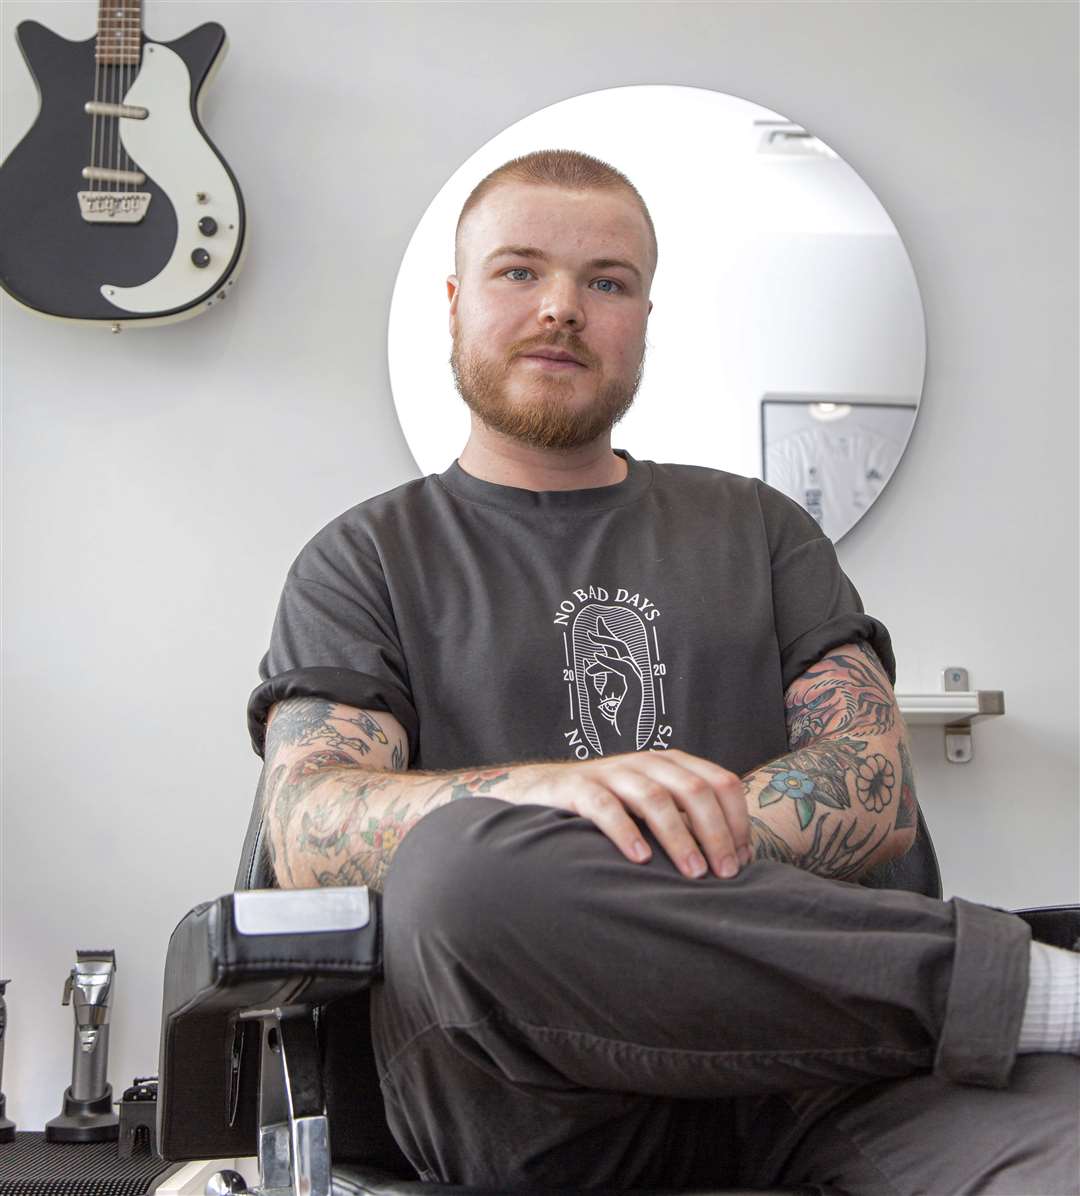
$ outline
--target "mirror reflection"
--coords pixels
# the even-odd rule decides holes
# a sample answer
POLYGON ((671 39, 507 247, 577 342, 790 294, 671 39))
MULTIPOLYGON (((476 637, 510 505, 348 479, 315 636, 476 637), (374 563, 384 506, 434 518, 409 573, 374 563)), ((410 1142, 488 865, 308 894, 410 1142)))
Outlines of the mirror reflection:
POLYGON ((859 176, 827 145, 787 118, 743 99, 699 88, 650 85, 608 89, 565 100, 515 122, 472 155, 439 191, 422 218, 404 255, 393 294, 388 339, 391 385, 401 426, 421 473, 442 472, 469 438, 468 410, 452 385, 445 279, 453 270, 453 235, 458 213, 475 184, 503 161, 542 148, 574 148, 608 162, 631 179, 649 207, 660 245, 641 385, 633 406, 612 432, 612 443, 640 459, 696 464, 761 478, 799 502, 836 541, 868 510, 896 468, 913 428, 924 378, 926 328, 911 262, 887 213, 859 176))
POLYGON ((802 400, 793 397, 766 395, 761 402, 763 470, 758 476, 800 503, 834 541, 850 528, 872 504, 899 461, 917 409, 915 403, 885 403, 846 397, 843 402, 823 398, 802 400))

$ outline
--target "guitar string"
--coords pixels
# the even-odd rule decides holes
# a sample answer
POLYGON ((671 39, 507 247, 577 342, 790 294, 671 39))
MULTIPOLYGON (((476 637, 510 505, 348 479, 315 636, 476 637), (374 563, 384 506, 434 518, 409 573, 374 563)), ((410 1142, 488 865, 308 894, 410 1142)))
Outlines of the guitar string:
MULTIPOLYGON (((116 13, 120 24, 119 35, 117 39, 120 49, 119 69, 117 84, 117 105, 122 104, 126 96, 128 67, 127 63, 128 55, 126 0, 115 0, 117 7, 116 13)), ((126 156, 121 135, 123 118, 118 115, 116 119, 117 151, 117 170, 124 169, 126 156)), ((128 190, 127 182, 120 182, 121 192, 128 190)))
MULTIPOLYGON (((132 51, 127 57, 126 68, 126 78, 123 97, 126 101, 127 94, 133 84, 138 73, 141 56, 141 19, 139 19, 139 0, 123 0, 123 7, 125 11, 125 22, 124 45, 132 51)), ((133 173, 137 166, 124 146, 125 156, 128 167, 133 173)), ((133 192, 138 188, 133 179, 125 188, 133 192)))
MULTIPOLYGON (((112 31, 108 4, 109 0, 103 0, 105 7, 106 41, 105 45, 106 55, 103 65, 104 78, 103 103, 111 103, 112 81, 112 31)), ((111 161, 112 149, 112 118, 103 114, 103 154, 102 169, 108 169, 111 161)), ((107 189, 107 181, 102 179, 102 190, 107 189)))
MULTIPOLYGON (((116 5, 115 16, 116 30, 114 36, 114 43, 117 48, 117 58, 114 66, 116 91, 115 104, 122 104, 126 53, 125 49, 126 43, 124 33, 123 0, 108 0, 116 5)), ((114 118, 116 143, 115 154, 115 168, 118 172, 121 168, 122 146, 120 133, 121 127, 121 119, 119 115, 114 118)), ((122 192, 125 186, 122 182, 114 181, 113 186, 122 192)))
MULTIPOLYGON (((137 13, 138 5, 138 0, 123 0, 125 12, 125 32, 124 39, 125 47, 132 51, 126 55, 127 60, 125 69, 126 77, 123 100, 126 101, 127 95, 132 86, 138 70, 136 63, 140 38, 138 28, 132 29, 133 22, 132 17, 137 13)), ((125 158, 129 168, 134 172, 135 164, 124 145, 125 158)), ((136 185, 132 180, 127 186, 127 190, 134 192, 136 185)))
MULTIPOLYGON (((108 3, 118 5, 113 12, 113 95, 112 104, 119 105, 122 101, 121 89, 123 82, 124 65, 123 14, 122 0, 108 0, 108 3)), ((122 148, 120 136, 120 116, 112 116, 114 144, 112 169, 118 172, 121 168, 121 158, 122 148)), ((111 184, 114 189, 123 190, 123 183, 113 180, 111 184)))
MULTIPOLYGON (((122 68, 122 53, 120 49, 120 38, 119 21, 116 15, 116 10, 112 10, 113 29, 112 34, 113 61, 111 66, 112 80, 112 93, 110 101, 113 105, 118 104, 120 99, 119 94, 122 68)), ((112 131, 112 143, 111 166, 112 170, 119 170, 120 158, 119 117, 113 115, 111 119, 112 131)), ((117 4, 120 0, 106 0, 111 5, 117 4)), ((113 179, 110 184, 114 189, 119 185, 113 179)))
MULTIPOLYGON (((107 29, 106 46, 107 59, 105 66, 105 103, 112 103, 112 98, 114 71, 114 67, 112 62, 114 37, 111 25, 111 9, 105 8, 107 29)), ((107 169, 111 164, 113 152, 113 134, 114 118, 106 117, 106 132, 105 139, 106 143, 103 163, 103 167, 107 169)), ((107 180, 102 180, 104 190, 107 180)), ((111 1, 103 0, 106 5, 111 1)))
MULTIPOLYGON (((141 59, 141 24, 138 20, 138 0, 130 8, 127 0, 101 0, 95 58, 94 99, 119 106, 124 100, 142 63, 131 61, 132 51, 141 59), (110 4, 116 5, 115 9, 106 6, 110 4)), ((120 116, 102 116, 101 161, 97 155, 98 115, 92 117, 91 166, 133 171, 137 168, 121 139, 120 116)), ((111 184, 124 192, 135 189, 135 183, 126 181, 111 184)), ((109 180, 91 180, 91 190, 97 190, 99 181, 103 184, 109 180)))
MULTIPOLYGON (((117 40, 121 48, 119 65, 120 67, 117 85, 118 92, 117 103, 122 104, 126 98, 128 69, 128 56, 127 17, 126 0, 114 0, 117 4, 117 15, 120 21, 120 34, 117 40)), ((123 118, 118 115, 116 119, 117 129, 117 169, 125 169, 126 152, 121 135, 123 118)), ((129 184, 122 182, 120 186, 121 191, 129 190, 129 184)))
MULTIPOLYGON (((97 35, 95 39, 95 64, 93 98, 96 103, 99 99, 101 77, 102 19, 102 12, 99 6, 97 35)), ((90 164, 92 169, 96 164, 98 118, 95 112, 92 117, 90 164)), ((90 190, 94 192, 96 180, 91 178, 88 182, 90 190)))
MULTIPOLYGON (((124 63, 121 0, 107 0, 111 4, 118 5, 113 11, 113 63, 112 67, 113 79, 113 97, 111 101, 115 106, 121 102, 121 89, 123 77, 124 63)), ((120 116, 112 116, 114 144, 113 151, 112 170, 119 171, 121 163, 120 116)), ((114 179, 110 185, 115 189, 122 190, 123 184, 114 179)))
MULTIPOLYGON (((133 61, 133 54, 141 58, 141 23, 139 19, 139 0, 110 0, 117 6, 113 16, 117 28, 112 31, 112 48, 121 60, 114 63, 115 101, 117 105, 123 104, 139 71, 140 61, 133 61)), ((116 155, 114 169, 133 172, 137 169, 121 135, 123 116, 115 116, 116 155)), ((135 182, 125 179, 120 183, 113 184, 124 193, 135 190, 135 182)))
MULTIPOLYGON (((116 40, 115 18, 111 6, 116 0, 104 0, 110 6, 107 11, 110 24, 109 43, 109 63, 107 67, 108 82, 107 93, 107 101, 110 105, 115 102, 114 95, 116 84, 116 54, 115 50, 116 40)), ((109 148, 105 166, 109 169, 113 169, 114 165, 116 129, 116 118, 109 115, 109 148)), ((102 180, 107 184, 107 188, 115 185, 107 180, 102 180)))
MULTIPOLYGON (((94 53, 95 61, 93 91, 94 101, 118 106, 123 103, 141 68, 142 42, 139 0, 100 0, 94 53)), ((90 167, 95 168, 121 170, 135 172, 137 167, 121 138, 121 116, 100 116, 95 111, 91 118, 90 167)), ((120 182, 113 181, 111 186, 125 192, 137 189, 134 181, 126 180, 120 182)), ((91 191, 104 190, 109 180, 87 179, 91 191)))

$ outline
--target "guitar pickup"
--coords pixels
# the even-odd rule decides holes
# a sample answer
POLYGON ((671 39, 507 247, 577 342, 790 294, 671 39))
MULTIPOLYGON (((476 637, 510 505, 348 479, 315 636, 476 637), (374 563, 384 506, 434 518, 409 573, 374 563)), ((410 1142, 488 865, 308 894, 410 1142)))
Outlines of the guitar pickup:
POLYGON ((127 192, 81 191, 77 193, 83 220, 87 222, 110 223, 139 223, 147 212, 152 195, 148 192, 127 192))
POLYGON ((84 167, 81 172, 83 178, 88 180, 101 181, 138 185, 146 182, 146 176, 142 172, 94 167, 84 167))
POLYGON ((111 103, 96 101, 87 101, 84 105, 84 111, 87 115, 122 117, 141 120, 146 119, 149 114, 147 108, 117 103, 111 103))

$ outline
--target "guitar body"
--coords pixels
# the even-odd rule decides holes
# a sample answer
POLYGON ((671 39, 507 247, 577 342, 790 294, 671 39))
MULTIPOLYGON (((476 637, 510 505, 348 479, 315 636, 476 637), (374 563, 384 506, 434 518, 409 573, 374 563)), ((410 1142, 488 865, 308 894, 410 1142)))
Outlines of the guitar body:
MULTIPOLYGON (((246 240, 244 204, 234 176, 201 127, 198 110, 201 93, 225 54, 226 38, 222 26, 210 22, 167 44, 141 38, 142 64, 112 77, 127 79, 127 91, 116 99, 146 110, 145 119, 93 118, 84 112, 84 103, 95 98, 95 38, 73 43, 31 20, 17 26, 17 41, 41 95, 36 121, 0 167, 0 284, 19 304, 47 317, 124 326, 167 323, 197 315, 225 297, 242 260, 246 240), (91 125, 103 142, 106 125, 145 180, 127 189, 149 194, 149 201, 139 221, 85 220, 78 195, 98 186, 112 193, 117 185, 88 182, 81 173, 91 164, 91 125)), ((105 67, 102 76, 125 68, 105 67)))

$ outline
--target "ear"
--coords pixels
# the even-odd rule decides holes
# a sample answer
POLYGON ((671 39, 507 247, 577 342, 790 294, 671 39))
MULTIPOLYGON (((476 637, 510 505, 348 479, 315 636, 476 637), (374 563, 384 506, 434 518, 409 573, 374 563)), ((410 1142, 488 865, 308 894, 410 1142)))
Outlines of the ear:
POLYGON ((458 299, 460 292, 460 279, 455 275, 449 275, 446 281, 448 299, 450 303, 449 312, 449 330, 452 336, 455 330, 458 299))

